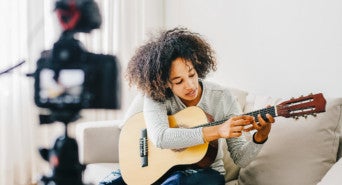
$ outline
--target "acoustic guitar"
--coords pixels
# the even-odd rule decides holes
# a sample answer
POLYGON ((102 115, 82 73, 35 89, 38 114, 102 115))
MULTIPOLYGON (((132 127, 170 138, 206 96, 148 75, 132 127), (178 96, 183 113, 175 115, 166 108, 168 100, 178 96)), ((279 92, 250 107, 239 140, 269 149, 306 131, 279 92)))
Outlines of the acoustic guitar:
MULTIPOLYGON (((121 131, 119 143, 119 162, 122 175, 125 182, 130 185, 149 185, 154 183, 165 176, 164 175, 176 168, 193 165, 204 168, 210 166, 216 157, 217 151, 217 141, 206 143, 180 150, 162 149, 155 147, 148 139, 143 113, 138 113, 127 120, 121 131)), ((326 101, 322 94, 322 93, 290 99, 275 106, 262 109, 245 114, 254 116, 257 121, 257 115, 261 114, 264 118, 267 113, 275 117, 279 116, 297 118, 301 116, 306 117, 310 115, 316 116, 317 113, 325 112, 326 101)), ((173 115, 168 116, 169 124, 171 128, 179 127, 180 124, 182 127, 191 128, 203 127, 221 124, 228 119, 208 123, 206 115, 203 110, 198 107, 194 106, 185 109, 173 115)))

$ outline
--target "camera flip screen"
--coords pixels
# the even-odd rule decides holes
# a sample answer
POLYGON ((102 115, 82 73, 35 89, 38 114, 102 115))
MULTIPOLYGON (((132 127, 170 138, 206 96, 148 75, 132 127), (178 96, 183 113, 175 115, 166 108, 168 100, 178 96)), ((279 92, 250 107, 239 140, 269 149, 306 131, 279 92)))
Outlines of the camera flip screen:
POLYGON ((81 95, 83 90, 83 86, 85 77, 83 71, 79 69, 65 69, 60 71, 58 75, 58 79, 55 79, 56 74, 53 70, 49 69, 43 69, 40 74, 40 85, 39 98, 41 103, 56 104, 74 104, 76 105, 81 103, 81 95))

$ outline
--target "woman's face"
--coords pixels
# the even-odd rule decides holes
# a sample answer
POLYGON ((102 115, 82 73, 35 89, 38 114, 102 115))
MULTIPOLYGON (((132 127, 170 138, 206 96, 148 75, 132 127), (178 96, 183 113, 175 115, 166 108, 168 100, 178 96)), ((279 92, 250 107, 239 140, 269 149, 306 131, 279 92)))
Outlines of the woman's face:
POLYGON ((181 58, 177 58, 172 62, 168 85, 174 94, 175 95, 179 97, 186 106, 192 106, 197 105, 201 97, 201 94, 202 90, 198 80, 198 75, 191 61, 186 60, 181 58))

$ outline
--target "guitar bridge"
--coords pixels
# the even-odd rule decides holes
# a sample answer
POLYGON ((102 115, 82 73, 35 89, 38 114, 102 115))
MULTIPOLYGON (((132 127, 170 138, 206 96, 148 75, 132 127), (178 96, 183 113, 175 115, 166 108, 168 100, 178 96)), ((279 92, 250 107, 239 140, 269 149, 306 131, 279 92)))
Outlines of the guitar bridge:
POLYGON ((140 150, 141 166, 142 167, 144 167, 148 165, 148 145, 147 141, 148 141, 147 135, 147 131, 146 129, 142 129, 141 132, 141 137, 139 142, 140 150))

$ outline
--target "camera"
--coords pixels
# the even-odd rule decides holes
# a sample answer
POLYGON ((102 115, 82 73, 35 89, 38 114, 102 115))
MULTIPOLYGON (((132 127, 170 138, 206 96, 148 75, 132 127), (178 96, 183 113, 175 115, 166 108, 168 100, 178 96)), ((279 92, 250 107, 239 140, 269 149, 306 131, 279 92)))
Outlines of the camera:
POLYGON ((80 42, 67 33, 64 33, 60 39, 55 43, 52 51, 47 51, 43 52, 41 57, 37 62, 37 68, 35 73, 34 96, 35 102, 38 107, 44 108, 48 108, 52 110, 69 110, 92 109, 116 109, 120 108, 120 68, 116 56, 88 53, 82 46, 80 42))
POLYGON ((32 75, 35 79, 34 84, 34 100, 36 105, 41 108, 49 110, 49 114, 40 115, 40 124, 48 124, 57 121, 61 122, 65 124, 65 134, 57 138, 53 147, 48 149, 44 148, 38 149, 42 158, 49 162, 52 168, 52 173, 48 176, 42 176, 38 185, 85 185, 82 181, 82 172, 87 167, 79 162, 78 147, 76 140, 68 136, 68 132, 67 125, 71 122, 75 121, 80 117, 79 112, 83 109, 119 109, 121 105, 120 70, 120 66, 117 58, 111 55, 95 54, 87 51, 80 41, 75 38, 75 34, 79 32, 89 33, 91 30, 99 28, 101 24, 101 17, 99 9, 94 0, 57 0, 55 3, 55 11, 62 27, 63 31, 58 41, 54 43, 53 48, 42 52, 40 57, 37 61, 37 67, 35 71, 32 75))

